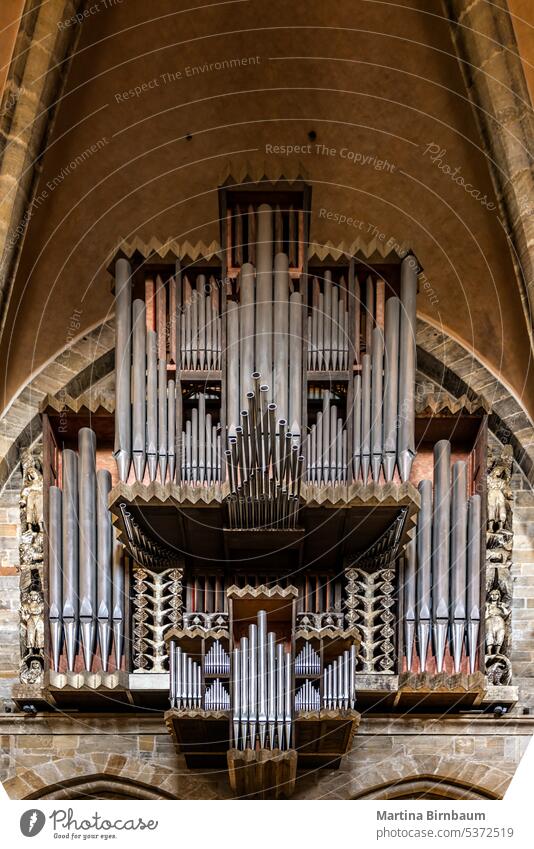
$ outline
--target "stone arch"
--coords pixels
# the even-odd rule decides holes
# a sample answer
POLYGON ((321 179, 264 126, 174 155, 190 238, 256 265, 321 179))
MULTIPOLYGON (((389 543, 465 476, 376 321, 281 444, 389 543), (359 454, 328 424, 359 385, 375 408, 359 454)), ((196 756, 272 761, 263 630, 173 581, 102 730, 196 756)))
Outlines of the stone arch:
POLYGON ((363 799, 414 798, 416 793, 426 793, 434 798, 479 799, 499 799, 504 796, 517 765, 500 763, 498 767, 487 761, 474 761, 462 755, 449 754, 437 755, 430 754, 418 755, 399 753, 397 757, 385 758, 381 756, 375 761, 368 762, 362 761, 360 750, 356 747, 347 757, 338 773, 310 777, 310 784, 301 784, 299 798, 352 800, 363 799))
POLYGON ((394 782, 373 787, 354 797, 354 799, 365 800, 433 799, 440 800, 446 799, 463 800, 486 800, 500 798, 486 789, 472 787, 461 782, 439 776, 419 775, 404 778, 394 782))
POLYGON ((93 775, 73 779, 60 783, 50 785, 30 795, 26 798, 46 800, 82 800, 86 799, 145 800, 168 800, 177 798, 172 794, 147 785, 143 782, 119 776, 99 775, 93 775))
POLYGON ((73 757, 59 757, 34 767, 20 770, 12 777, 3 781, 3 786, 10 799, 58 799, 111 798, 110 794, 115 793, 115 798, 160 799, 184 799, 229 798, 231 794, 223 772, 195 774, 188 771, 182 757, 176 756, 171 766, 150 760, 143 760, 132 754, 122 754, 96 750, 73 757))

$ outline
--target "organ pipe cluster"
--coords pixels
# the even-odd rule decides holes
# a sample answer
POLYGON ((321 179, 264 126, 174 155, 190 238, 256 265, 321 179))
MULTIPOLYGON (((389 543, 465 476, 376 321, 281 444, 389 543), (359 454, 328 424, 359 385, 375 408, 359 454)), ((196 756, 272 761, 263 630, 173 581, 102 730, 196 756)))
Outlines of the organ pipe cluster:
POLYGON ((421 508, 418 517, 416 538, 407 545, 405 564, 404 595, 405 649, 408 672, 412 669, 415 647, 421 671, 426 671, 428 650, 431 646, 438 674, 443 670, 445 654, 448 645, 453 660, 455 673, 460 671, 464 653, 468 658, 470 672, 475 672, 480 623, 481 499, 478 494, 467 496, 467 469, 465 461, 457 461, 451 466, 451 446, 447 440, 441 440, 434 446, 434 481, 420 481, 421 508))
POLYGON ((116 264, 116 361, 115 365, 116 381, 115 447, 114 452, 120 480, 126 482, 133 462, 136 480, 142 481, 147 468, 150 481, 155 481, 157 476, 164 483, 168 474, 171 481, 175 478, 177 447, 176 411, 177 407, 175 380, 167 381, 167 355, 159 356, 160 345, 157 330, 147 329, 146 308, 144 301, 137 299, 132 304, 131 287, 131 267, 125 259, 119 259, 116 264))
POLYGON ((169 658, 170 700, 171 706, 180 709, 199 709, 202 705, 202 675, 201 664, 194 660, 171 640, 169 658))
POLYGON ((320 483, 327 483, 334 482, 343 483, 347 481, 347 466, 348 452, 347 431, 344 425, 343 418, 338 412, 338 406, 331 401, 331 391, 327 389, 322 389, 323 409, 317 413, 316 422, 311 426, 308 438, 307 467, 308 479, 313 482, 320 483))
POLYGON ((371 332, 371 352, 362 355, 361 372, 354 377, 352 468, 354 479, 367 483, 370 473, 373 481, 378 481, 382 470, 387 482, 391 481, 397 468, 402 481, 408 480, 415 452, 415 404, 414 400, 416 361, 415 334, 417 279, 418 267, 414 256, 410 255, 403 260, 401 267, 401 298, 391 297, 386 301, 384 330, 377 326, 371 332))
POLYGON ((181 479, 186 482, 197 484, 210 484, 220 481, 221 463, 221 436, 219 428, 213 419, 212 414, 206 411, 206 400, 210 397, 207 392, 199 391, 196 397, 196 403, 191 410, 190 416, 186 419, 182 433, 180 457, 181 467, 181 479))
POLYGON ((183 275, 183 300, 180 318, 180 358, 181 368, 185 370, 219 370, 221 366, 222 331, 219 310, 219 293, 217 284, 213 276, 207 281, 205 275, 199 274, 196 279, 194 289, 187 275, 183 275))
POLYGON ((356 654, 356 646, 349 648, 338 658, 325 667, 323 673, 323 705, 325 709, 354 709, 355 703, 355 676, 357 659, 356 654))
POLYGON ((106 672, 113 643, 116 669, 120 668, 123 651, 125 614, 124 607, 124 573, 121 557, 122 547, 118 542, 114 533, 107 504, 111 485, 111 475, 106 469, 96 470, 96 436, 90 428, 81 428, 78 434, 78 452, 66 448, 62 453, 62 487, 51 486, 49 492, 49 613, 53 668, 58 671, 63 645, 65 645, 68 671, 74 671, 77 656, 80 652, 85 670, 91 671, 97 640, 99 646, 102 670, 106 672))
POLYGON ((321 702, 319 689, 310 681, 305 681, 303 685, 298 689, 295 695, 295 711, 319 711, 321 702))
POLYGON ((295 675, 316 675, 320 674, 321 668, 321 663, 319 654, 309 643, 305 643, 301 650, 295 658, 295 675))
POLYGON ((253 373, 253 378, 255 389, 247 393, 248 410, 241 411, 240 425, 234 429, 234 435, 229 435, 229 448, 225 451, 230 492, 228 504, 231 527, 247 528, 269 526, 283 528, 295 528, 302 480, 304 458, 300 451, 300 436, 287 429, 285 418, 277 418, 277 405, 268 401, 269 387, 260 383, 260 373, 253 373))
POLYGON ((292 739, 292 657, 290 652, 285 652, 282 644, 277 642, 275 632, 267 632, 267 616, 265 611, 258 611, 257 624, 249 624, 248 635, 241 638, 240 647, 233 649, 232 666, 232 712, 234 747, 244 749, 255 749, 257 738, 261 748, 290 749, 292 739))
MULTIPOLYGON (((232 437, 240 420, 241 411, 247 408, 247 393, 251 373, 259 372, 268 387, 276 387, 279 415, 290 423, 292 434, 300 437, 302 422, 302 386, 303 364, 302 357, 303 309, 301 292, 291 291, 288 255, 280 251, 273 257, 273 210, 268 204, 261 204, 256 213, 257 228, 256 266, 246 262, 241 267, 238 281, 239 301, 228 300, 226 312, 226 421, 232 437)), ((267 400, 272 402, 272 390, 267 388, 267 400)))
POLYGON ((230 710, 230 695, 224 684, 219 679, 215 679, 206 689, 205 696, 205 706, 206 710, 220 710, 225 711, 230 710))
POLYGON ((221 643, 217 640, 212 645, 208 651, 205 658, 204 664, 205 674, 229 674, 230 670, 230 659, 229 655, 225 650, 221 643))
POLYGON ((338 287, 333 283, 331 272, 327 270, 324 274, 322 290, 318 279, 314 277, 312 285, 312 306, 311 313, 308 317, 308 327, 307 362, 309 370, 346 370, 349 366, 349 328, 348 295, 344 279, 338 287))

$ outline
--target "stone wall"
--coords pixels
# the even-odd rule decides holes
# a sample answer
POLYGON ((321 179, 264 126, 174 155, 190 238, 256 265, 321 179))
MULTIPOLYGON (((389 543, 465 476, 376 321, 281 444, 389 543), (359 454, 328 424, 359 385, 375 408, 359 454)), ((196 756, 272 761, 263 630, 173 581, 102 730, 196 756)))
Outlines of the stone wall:
POLYGON ((512 620, 512 649, 511 653, 513 684, 519 687, 519 700, 514 710, 517 714, 527 709, 534 715, 534 494, 530 488, 524 488, 525 484, 516 478, 514 482, 516 489, 514 495, 513 518, 514 542, 512 557, 513 603, 512 620))
POLYGON ((11 698, 12 686, 17 683, 20 663, 19 612, 20 595, 19 586, 19 576, 17 566, 19 558, 20 508, 19 503, 22 480, 19 468, 13 474, 3 490, 0 500, 0 710, 3 701, 11 698))
MULTIPOLYGON (((0 778, 11 798, 56 796, 61 789, 78 783, 81 798, 83 794, 82 779, 89 785, 104 777, 126 786, 130 785, 178 798, 230 798, 230 792, 225 773, 220 771, 188 772, 182 758, 174 752, 170 738, 160 718, 135 715, 84 717, 39 714, 35 717, 0 716, 0 737, 3 754, 0 764, 0 778)), ((362 721, 351 752, 339 770, 325 769, 313 772, 299 781, 295 798, 325 798, 348 799, 379 791, 384 785, 403 784, 424 775, 435 783, 455 784, 466 797, 499 797, 504 794, 533 731, 534 720, 492 717, 408 718, 377 716, 362 721)))

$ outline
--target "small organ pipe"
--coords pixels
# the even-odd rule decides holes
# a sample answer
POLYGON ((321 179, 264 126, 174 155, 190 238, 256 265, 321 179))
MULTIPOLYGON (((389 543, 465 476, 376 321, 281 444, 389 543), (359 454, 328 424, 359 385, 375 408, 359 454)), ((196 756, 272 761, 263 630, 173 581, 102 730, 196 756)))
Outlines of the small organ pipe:
POLYGON ((145 444, 146 438, 146 309, 143 301, 136 299, 133 303, 133 367, 132 371, 133 395, 133 461, 136 480, 140 482, 143 478, 146 464, 146 448, 145 444))
POLYGON ((232 687, 233 709, 233 729, 234 747, 239 748, 241 709, 241 679, 240 656, 240 652, 238 648, 234 648, 233 652, 232 667, 232 687))
POLYGON ((358 481, 360 472, 361 462, 361 420, 362 406, 361 375, 356 375, 354 379, 353 423, 353 446, 352 450, 353 462, 353 476, 355 481, 358 481))
POLYGON ((247 637, 242 637, 240 643, 241 665, 241 736, 243 749, 246 748, 248 728, 249 710, 249 646, 247 637))
POLYGON ((440 440, 434 447, 433 529, 432 536, 433 541, 432 562, 433 586, 433 611, 436 663, 438 673, 442 671, 449 615, 449 560, 450 538, 450 492, 451 488, 450 479, 450 443, 446 440, 440 440))
POLYGON ((408 480, 415 452, 415 385, 416 363, 416 304, 418 267, 414 255, 408 255, 401 263, 401 295, 400 340, 399 346, 400 356, 398 412, 399 421, 398 444, 398 460, 400 477, 403 482, 408 480))
POLYGON ((325 359, 325 369, 328 370, 332 368, 331 352, 332 340, 332 280, 330 271, 325 271, 323 284, 324 290, 324 309, 323 332, 323 347, 325 359))
POLYGON ((267 616, 266 611, 262 610, 258 612, 258 717, 260 744, 261 748, 265 747, 266 734, 267 730, 267 624, 267 616))
POLYGON ((416 541, 413 539, 408 542, 406 548, 404 582, 404 630, 405 650, 408 673, 412 668, 412 664, 415 634, 416 606, 416 541))
POLYGON ((175 439, 176 429, 176 397, 175 380, 169 380, 167 387, 167 452, 169 468, 169 479, 171 483, 175 480, 176 466, 175 439))
POLYGON ((131 268, 127 260, 120 258, 115 265, 115 275, 116 335, 115 354, 116 358, 115 369, 115 390, 116 404, 114 453, 120 481, 127 481, 131 463, 132 433, 130 376, 132 347, 131 336, 131 268))
POLYGON ((116 532, 113 532, 112 584, 113 584, 112 596, 113 612, 112 616, 113 622, 115 663, 117 670, 120 670, 121 666, 124 644, 124 623, 125 619, 124 600, 125 578, 123 560, 122 556, 123 550, 123 546, 119 541, 116 532))
POLYGON ((248 629, 249 639, 249 679, 248 683, 249 687, 249 712, 250 738, 251 748, 255 748, 258 714, 258 702, 257 698, 258 690, 258 654, 257 650, 258 640, 258 626, 255 624, 251 624, 248 629))
POLYGON ((55 486, 51 486, 49 490, 49 526, 48 530, 49 558, 49 614, 53 669, 58 672, 62 645, 63 588, 62 583, 62 490, 55 486))
POLYGON ((167 431, 168 427, 167 416, 167 368, 165 360, 160 359, 158 363, 158 449, 159 475, 161 483, 165 484, 167 469, 167 431))

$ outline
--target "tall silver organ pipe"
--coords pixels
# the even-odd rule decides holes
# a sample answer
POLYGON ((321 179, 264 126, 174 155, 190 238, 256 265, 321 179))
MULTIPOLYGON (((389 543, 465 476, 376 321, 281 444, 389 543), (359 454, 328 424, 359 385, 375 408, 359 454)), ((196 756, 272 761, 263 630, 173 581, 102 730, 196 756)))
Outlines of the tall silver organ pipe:
POLYGON ((412 254, 403 259, 401 266, 401 294, 399 384, 398 413, 399 419, 398 444, 398 459, 400 476, 402 481, 408 481, 415 452, 415 384, 416 362, 416 303, 418 268, 417 261, 412 254))
MULTIPOLYGON (((415 615, 419 668, 422 673, 427 670, 429 648, 438 673, 443 671, 447 645, 455 673, 461 672, 464 657, 469 657, 470 672, 475 672, 480 619, 481 591, 481 520, 480 495, 467 496, 467 467, 464 461, 455 462, 451 470, 449 441, 443 440, 436 444, 434 451, 434 487, 429 479, 419 483, 421 504, 417 522, 415 550, 408 546, 405 568, 405 607, 408 612, 411 608, 411 594, 408 600, 408 588, 412 580, 412 564, 415 559, 415 615)), ((410 670, 409 644, 406 639, 405 652, 408 670, 410 670)))
POLYGON ((115 366, 116 378, 115 395, 116 399, 115 430, 115 439, 114 454, 120 479, 126 482, 131 464, 132 436, 131 403, 131 380, 130 376, 131 366, 131 269, 128 261, 122 258, 115 263, 116 309, 116 343, 115 350, 116 362, 115 366))
POLYGON ((78 435, 79 475, 78 491, 79 495, 79 608, 81 634, 86 670, 91 669, 96 633, 96 485, 96 438, 94 432, 88 428, 81 428, 78 435))
POLYGON ((450 464, 451 452, 450 443, 446 440, 440 440, 434 447, 433 525, 432 543, 433 605, 433 621, 437 672, 442 672, 449 618, 449 569, 451 482, 450 464))
POLYGON ((365 353, 362 358, 362 370, 361 415, 361 466, 363 482, 367 483, 370 468, 371 448, 371 356, 365 353))
POLYGON ((226 411, 228 431, 230 436, 235 436, 235 429, 239 420, 240 405, 239 400, 240 396, 239 385, 240 380, 239 361, 239 313, 238 304, 230 299, 227 303, 227 355, 226 386, 227 400, 226 411))
MULTIPOLYGON (((257 209, 256 281, 256 368, 271 388, 270 393, 272 392, 272 384, 273 342, 272 338, 273 316, 273 218, 271 206, 262 203, 257 209)), ((271 393, 268 400, 272 400, 271 393)))
POLYGON ((97 486, 97 615, 98 633, 102 670, 107 671, 111 644, 112 588, 112 560, 113 530, 110 513, 108 507, 108 499, 112 483, 111 474, 106 470, 102 469, 97 471, 96 478, 97 486))
POLYGON ((65 449, 62 454, 62 542, 63 564, 63 620, 68 670, 73 672, 78 642, 79 582, 78 555, 78 458, 77 453, 69 449, 65 449))
POLYGON ((385 350, 384 373, 384 426, 383 430, 384 438, 384 473, 387 482, 393 481, 397 455, 397 419, 398 397, 399 355, 399 336, 400 302, 397 298, 393 297, 386 300, 385 311, 385 350))
MULTIPOLYGON (((246 382, 242 377, 251 375, 255 371, 254 360, 254 338, 255 331, 254 298, 255 278, 253 265, 245 262, 241 268, 240 277, 239 335, 239 362, 237 366, 240 370, 239 374, 235 373, 237 378, 241 375, 240 381, 239 410, 246 409, 246 382)), ((227 340, 227 345, 232 345, 234 341, 231 337, 227 340)), ((232 368, 236 368, 235 360, 232 355, 232 368)), ((227 368, 230 369, 230 362, 227 368)))
POLYGON ((158 361, 158 460, 159 476, 161 483, 165 483, 167 468, 167 430, 168 426, 167 419, 167 375, 166 362, 163 358, 158 361))
POLYGON ((290 358, 289 383, 289 416, 288 420, 293 437, 300 438, 302 423, 302 298, 300 293, 294 292, 290 297, 289 301, 291 353, 290 358))
POLYGON ((136 481, 143 481, 146 463, 146 309, 143 301, 136 299, 133 304, 132 316, 133 320, 133 366, 132 370, 133 376, 133 459, 136 481))
POLYGON ((382 466, 383 446, 382 438, 383 430, 382 422, 383 412, 383 374, 384 342, 381 327, 375 327, 372 333, 372 383, 371 406, 371 469, 373 481, 378 482, 382 466))
POLYGON ((97 631, 102 671, 107 672, 112 646, 112 630, 114 635, 115 667, 120 668, 123 652, 125 611, 124 606, 124 568, 122 560, 122 547, 114 532, 107 504, 111 485, 111 474, 106 470, 96 471, 96 443, 94 431, 83 427, 79 432, 79 454, 67 448, 62 453, 62 489, 50 487, 50 528, 49 533, 50 593, 49 616, 54 671, 59 670, 62 645, 65 649, 67 670, 71 672, 80 669, 90 673, 94 664, 97 631))
POLYGON ((146 342, 147 360, 147 388, 146 399, 147 409, 146 420, 147 460, 150 482, 156 480, 158 461, 157 451, 158 433, 158 376, 157 353, 157 335, 155 331, 148 330, 146 342))
POLYGON ((421 504, 417 525, 417 609, 417 631, 420 666, 422 672, 426 671, 426 663, 431 631, 431 590, 432 580, 431 576, 432 538, 432 481, 424 480, 419 483, 419 489, 421 504))
POLYGON ((466 617, 466 596, 467 514, 467 475, 466 464, 463 460, 453 463, 452 472, 451 527, 450 556, 451 606, 450 612, 452 636, 451 652, 453 656, 455 672, 460 672, 462 652, 465 639, 466 617))
MULTIPOLYGON (((288 417, 288 422, 292 423, 289 403, 291 395, 288 387, 292 377, 288 373, 289 351, 293 349, 293 344, 300 344, 301 332, 294 343, 292 334, 290 334, 289 315, 290 309, 294 321, 296 317, 294 314, 295 306, 289 307, 289 285, 288 256, 282 252, 275 255, 274 266, 274 334, 273 338, 274 346, 274 390, 281 417, 288 417)), ((299 411, 298 423, 301 424, 301 416, 299 411)), ((295 390, 291 385, 291 393, 295 390)), ((302 369, 295 364, 295 368, 302 369)))
POLYGON ((51 486, 49 490, 49 520, 48 527, 49 549, 49 614, 53 669, 58 672, 63 639, 62 630, 63 600, 62 571, 62 490, 56 486, 51 486))

